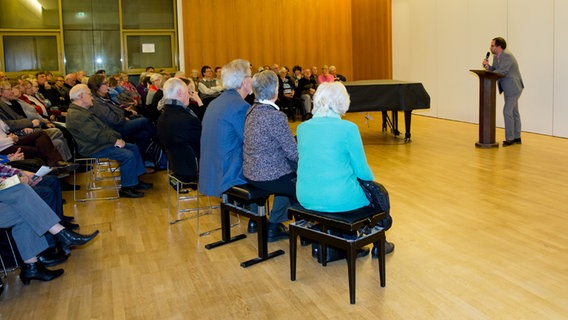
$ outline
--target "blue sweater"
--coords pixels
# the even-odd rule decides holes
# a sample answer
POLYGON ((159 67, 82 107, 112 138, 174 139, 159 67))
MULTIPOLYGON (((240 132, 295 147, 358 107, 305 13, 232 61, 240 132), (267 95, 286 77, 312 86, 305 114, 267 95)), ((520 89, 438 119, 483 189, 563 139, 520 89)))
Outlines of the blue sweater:
POLYGON ((299 125, 297 129, 298 148, 299 158, 297 174, 297 198, 301 205, 308 209, 326 212, 336 212, 353 210, 370 204, 358 183, 357 177, 366 180, 374 180, 373 175, 367 163, 360 134, 357 127, 354 123, 337 118, 327 117, 314 118, 299 125))

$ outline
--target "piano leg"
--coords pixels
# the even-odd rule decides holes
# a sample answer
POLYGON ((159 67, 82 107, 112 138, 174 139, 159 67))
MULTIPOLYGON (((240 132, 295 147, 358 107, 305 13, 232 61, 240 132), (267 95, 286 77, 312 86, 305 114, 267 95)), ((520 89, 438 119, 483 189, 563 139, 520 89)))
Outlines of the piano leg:
POLYGON ((407 143, 411 141, 411 119, 412 111, 404 111, 405 125, 405 143, 407 143))

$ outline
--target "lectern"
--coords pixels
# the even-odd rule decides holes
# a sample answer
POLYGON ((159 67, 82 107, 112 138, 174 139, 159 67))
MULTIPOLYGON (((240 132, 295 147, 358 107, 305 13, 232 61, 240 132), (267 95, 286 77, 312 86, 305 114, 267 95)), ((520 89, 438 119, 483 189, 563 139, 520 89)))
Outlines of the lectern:
POLYGON ((478 147, 485 148, 498 147, 499 145, 495 140, 496 118, 496 81, 505 76, 503 75, 485 70, 469 70, 478 75, 480 81, 479 94, 479 141, 474 144, 478 147))

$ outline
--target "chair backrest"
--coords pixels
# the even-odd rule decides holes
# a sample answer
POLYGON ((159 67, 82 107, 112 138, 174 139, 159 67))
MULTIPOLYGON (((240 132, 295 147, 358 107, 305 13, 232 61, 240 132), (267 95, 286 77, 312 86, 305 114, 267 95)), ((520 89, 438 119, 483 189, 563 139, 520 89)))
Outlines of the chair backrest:
POLYGON ((198 179, 198 163, 197 159, 193 150, 190 145, 185 144, 181 144, 166 148, 166 152, 170 169, 179 179, 186 181, 190 180, 195 181, 198 179))

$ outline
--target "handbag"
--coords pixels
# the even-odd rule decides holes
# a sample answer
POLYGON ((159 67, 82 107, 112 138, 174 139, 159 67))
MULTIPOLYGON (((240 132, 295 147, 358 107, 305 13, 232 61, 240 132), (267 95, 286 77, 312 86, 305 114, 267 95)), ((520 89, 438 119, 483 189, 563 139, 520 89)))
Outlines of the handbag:
POLYGON ((381 221, 379 225, 387 231, 392 225, 392 218, 390 214, 390 201, 389 197, 388 192, 384 186, 376 181, 372 181, 364 180, 357 178, 360 185, 367 198, 370 202, 370 206, 376 209, 380 209, 386 213, 386 218, 381 221))

